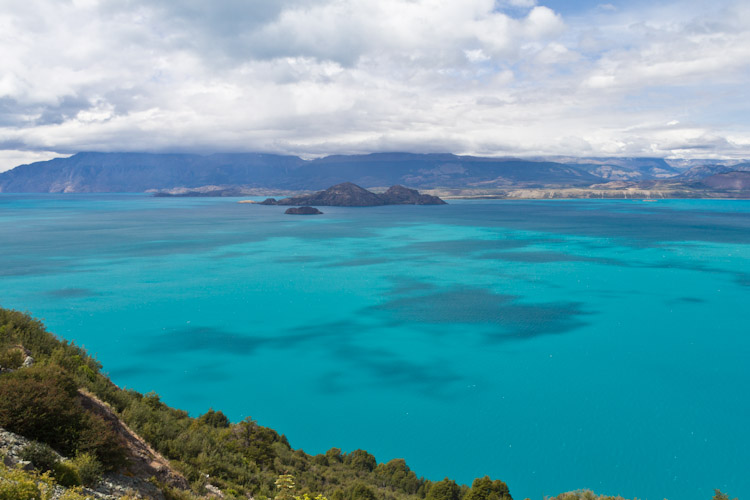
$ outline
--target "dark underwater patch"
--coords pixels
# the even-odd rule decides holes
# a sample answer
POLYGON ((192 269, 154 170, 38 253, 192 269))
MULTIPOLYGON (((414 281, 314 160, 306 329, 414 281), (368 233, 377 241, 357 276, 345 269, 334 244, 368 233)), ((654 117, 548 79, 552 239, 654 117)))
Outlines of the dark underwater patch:
POLYGON ((533 251, 515 251, 484 253, 477 257, 481 259, 496 260, 500 260, 523 263, 543 263, 566 262, 587 262, 606 265, 611 265, 623 267, 630 267, 631 265, 623 261, 615 259, 584 256, 555 251, 541 250, 535 250, 533 251))
POLYGON ((436 285, 426 282, 404 277, 391 277, 390 280, 394 287, 387 293, 392 296, 410 294, 414 292, 421 292, 433 290, 437 288, 436 285))
POLYGON ((371 257, 367 258, 351 259, 349 260, 339 261, 322 265, 321 267, 327 267, 331 268, 336 267, 356 267, 376 265, 382 264, 386 264, 401 259, 392 259, 384 257, 371 257))
POLYGON ((139 364, 133 364, 110 370, 107 374, 114 380, 119 380, 126 379, 138 376, 148 375, 150 376, 155 375, 159 375, 167 373, 167 370, 154 363, 141 363, 139 364))
POLYGON ((292 256, 279 258, 275 260, 276 263, 285 264, 300 264, 316 262, 322 260, 318 257, 314 256, 301 255, 303 256, 292 256))
MULTIPOLYGON (((354 321, 340 321, 306 326, 284 330, 279 336, 244 335, 213 327, 190 327, 173 329, 156 337, 144 351, 151 354, 155 351, 172 354, 201 352, 225 355, 229 354, 246 356, 262 349, 278 349, 293 353, 303 349, 317 349, 336 362, 330 364, 341 368, 341 376, 336 368, 320 376, 318 383, 325 392, 338 392, 361 389, 362 379, 349 384, 346 372, 364 375, 365 382, 374 385, 388 385, 396 389, 414 391, 434 397, 441 397, 447 394, 462 377, 453 372, 443 364, 417 362, 402 358, 398 353, 378 347, 361 346, 357 343, 366 335, 382 331, 383 325, 370 326, 354 321)), ((221 376, 216 370, 189 370, 184 377, 197 380, 216 376, 219 381, 221 376)), ((121 369, 113 375, 123 377, 139 373, 141 366, 134 366, 131 370, 121 369)))
POLYGON ((327 267, 331 268, 340 267, 360 267, 376 265, 415 260, 414 258, 404 257, 400 257, 367 257, 338 261, 322 265, 321 267, 327 267))
POLYGON ((389 315, 394 322, 403 322, 443 324, 485 325, 496 326, 497 330, 487 336, 489 341, 509 340, 513 338, 528 338, 540 335, 570 332, 587 324, 581 318, 585 315, 579 302, 563 302, 532 304, 520 303, 517 296, 497 294, 485 289, 472 288, 451 290, 415 297, 397 298, 369 309, 373 312, 389 315))
POLYGON ((511 239, 499 239, 495 240, 481 239, 467 239, 463 240, 449 240, 427 241, 412 243, 393 250, 400 252, 423 253, 438 253, 459 256, 464 256, 471 253, 511 249, 515 249, 525 247, 535 242, 534 240, 511 239))
MULTIPOLYGON (((421 363, 401 358, 388 351, 381 349, 362 348, 349 343, 338 345, 336 352, 336 357, 354 365, 370 379, 370 384, 378 386, 388 385, 395 389, 411 391, 438 398, 448 396, 463 379, 460 375, 452 371, 447 363, 421 363)), ((361 380, 350 384, 346 372, 337 370, 328 373, 319 379, 319 386, 324 392, 333 393, 361 389, 361 380)))
POLYGON ((73 287, 69 288, 65 288, 49 291, 45 294, 50 297, 62 299, 71 298, 77 298, 92 297, 97 296, 101 294, 90 289, 84 288, 76 288, 73 287))
POLYGON ((149 352, 155 350, 169 353, 208 352, 227 354, 245 355, 252 353, 265 344, 268 340, 258 337, 241 335, 221 328, 192 326, 171 329, 153 337, 151 341, 142 351, 149 352))
POLYGON ((694 297, 681 297, 677 299, 677 301, 685 303, 693 304, 697 304, 706 303, 707 301, 703 299, 694 297))
POLYGON ((548 251, 522 251, 520 252, 497 252, 490 254, 484 254, 479 257, 485 259, 502 260, 525 263, 542 263, 576 261, 584 261, 587 259, 560 252, 548 251))
POLYGON ((736 281, 740 286, 749 287, 750 287, 750 273, 736 273, 735 275, 736 281))
POLYGON ((217 259, 221 260, 226 259, 231 259, 247 257, 250 254, 243 252, 231 251, 233 252, 227 252, 213 256, 212 259, 217 259))

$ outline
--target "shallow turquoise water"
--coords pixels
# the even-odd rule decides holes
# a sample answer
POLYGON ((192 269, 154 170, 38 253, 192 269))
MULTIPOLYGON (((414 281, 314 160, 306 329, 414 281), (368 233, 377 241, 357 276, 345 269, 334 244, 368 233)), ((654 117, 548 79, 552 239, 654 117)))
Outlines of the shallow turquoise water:
POLYGON ((44 319, 51 330, 95 352, 116 383, 145 392, 156 390, 168 404, 199 414, 213 406, 236 420, 249 416, 286 434, 292 445, 317 454, 331 447, 369 449, 381 462, 400 456, 419 474, 435 480, 448 476, 466 483, 485 473, 508 482, 514 498, 539 498, 578 488, 645 499, 709 499, 716 487, 741 498, 750 497, 750 413, 749 384, 750 201, 457 201, 441 207, 324 208, 325 215, 311 218, 284 216, 282 208, 237 204, 234 199, 170 199, 131 195, 0 195, 0 306, 26 310, 44 319))

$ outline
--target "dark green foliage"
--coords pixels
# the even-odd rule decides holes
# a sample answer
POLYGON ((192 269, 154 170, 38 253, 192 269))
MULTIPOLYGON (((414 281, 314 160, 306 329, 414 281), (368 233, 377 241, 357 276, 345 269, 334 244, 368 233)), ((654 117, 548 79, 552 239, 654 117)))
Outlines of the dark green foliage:
POLYGON ((0 426, 31 439, 47 444, 64 455, 71 456, 78 451, 94 453, 109 469, 114 469, 123 463, 124 451, 115 434, 99 416, 84 411, 79 401, 76 383, 61 367, 53 365, 37 365, 32 367, 6 374, 0 378, 0 426))
POLYGON ((426 500, 459 500, 460 498, 461 490, 455 481, 446 478, 443 480, 438 482, 432 483, 426 496, 426 500))
POLYGON ((491 480, 488 475, 482 478, 478 478, 473 481, 470 492, 466 495, 465 500, 511 500, 511 496, 508 488, 506 484, 499 480, 491 480))
POLYGON ((42 471, 53 471, 55 466, 59 461, 59 457, 49 445, 37 442, 32 442, 27 445, 21 450, 20 457, 24 460, 31 462, 36 469, 42 471))
POLYGON ((125 451, 120 439, 104 420, 98 415, 90 413, 84 413, 82 416, 82 427, 77 444, 76 451, 82 453, 89 453, 95 456, 98 461, 104 466, 104 469, 108 471, 117 469, 125 464, 125 451))
POLYGON ((423 482, 417 478, 415 473, 408 467, 404 459, 394 459, 385 464, 381 464, 377 465, 374 471, 375 477, 385 485, 389 486, 395 490, 402 491, 411 494, 416 494, 423 482))
POLYGON ((377 465, 377 462, 374 456, 364 450, 358 449, 345 455, 344 462, 356 470, 364 472, 370 472, 374 470, 377 465))
POLYGON ((62 343, 45 330, 43 325, 40 321, 33 319, 28 315, 17 311, 0 308, 0 345, 10 345, 15 344, 22 345, 33 353, 34 357, 47 356, 51 354, 54 348, 58 347, 62 343))
POLYGON ((347 500, 377 500, 374 492, 367 485, 362 482, 356 482, 350 487, 346 493, 347 500))
POLYGON ((0 426, 31 439, 48 444, 63 454, 70 455, 74 452, 81 428, 82 411, 76 401, 77 390, 74 380, 57 367, 47 367, 36 366, 6 374, 0 378, 0 426))
POLYGON ((329 462, 339 463, 343 462, 342 450, 338 448, 332 448, 327 451, 325 455, 329 462))
POLYGON ((213 409, 209 409, 208 412, 198 418, 198 421, 207 425, 217 428, 227 428, 230 426, 230 422, 228 418, 220 411, 214 411, 213 409))

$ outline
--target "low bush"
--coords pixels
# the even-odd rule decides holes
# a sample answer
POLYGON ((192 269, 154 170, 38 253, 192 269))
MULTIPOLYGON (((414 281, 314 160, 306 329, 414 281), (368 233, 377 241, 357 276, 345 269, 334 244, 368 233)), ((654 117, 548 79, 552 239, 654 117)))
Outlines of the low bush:
POLYGON ((0 500, 38 500, 42 498, 42 493, 33 478, 33 477, 19 470, 10 470, 0 463, 0 500))
POLYGON ((74 464, 69 461, 60 461, 54 466, 53 474, 55 479, 61 486, 70 487, 80 486, 82 483, 80 475, 74 464))
POLYGON ((53 471, 55 466, 60 460, 56 452, 47 444, 36 442, 32 442, 25 446, 20 453, 20 457, 24 460, 31 462, 34 467, 41 471, 53 471))
POLYGON ((25 353, 20 349, 16 347, 12 347, 12 348, 0 351, 0 367, 8 369, 16 369, 22 366, 25 359, 25 353))
POLYGON ((93 487, 101 481, 103 470, 103 466, 95 456, 87 453, 80 453, 72 461, 72 465, 76 468, 80 478, 81 484, 88 487, 93 487))
POLYGON ((71 456, 77 452, 92 453, 109 470, 115 469, 124 463, 125 452, 117 436, 101 417, 85 410, 80 404, 76 382, 59 366, 37 365, 0 376, 0 427, 48 445, 64 455, 71 456))

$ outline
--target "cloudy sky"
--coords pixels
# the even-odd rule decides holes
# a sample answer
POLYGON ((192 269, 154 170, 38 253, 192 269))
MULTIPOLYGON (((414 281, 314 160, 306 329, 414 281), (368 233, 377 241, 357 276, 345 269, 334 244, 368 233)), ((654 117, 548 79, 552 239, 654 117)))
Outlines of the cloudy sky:
POLYGON ((185 152, 256 151, 299 154, 308 157, 328 154, 385 151, 440 152, 487 155, 653 156, 699 158, 750 158, 750 3, 745 0, 679 1, 433 0, 0 0, 0 171, 22 163, 83 151, 181 151, 185 152))

